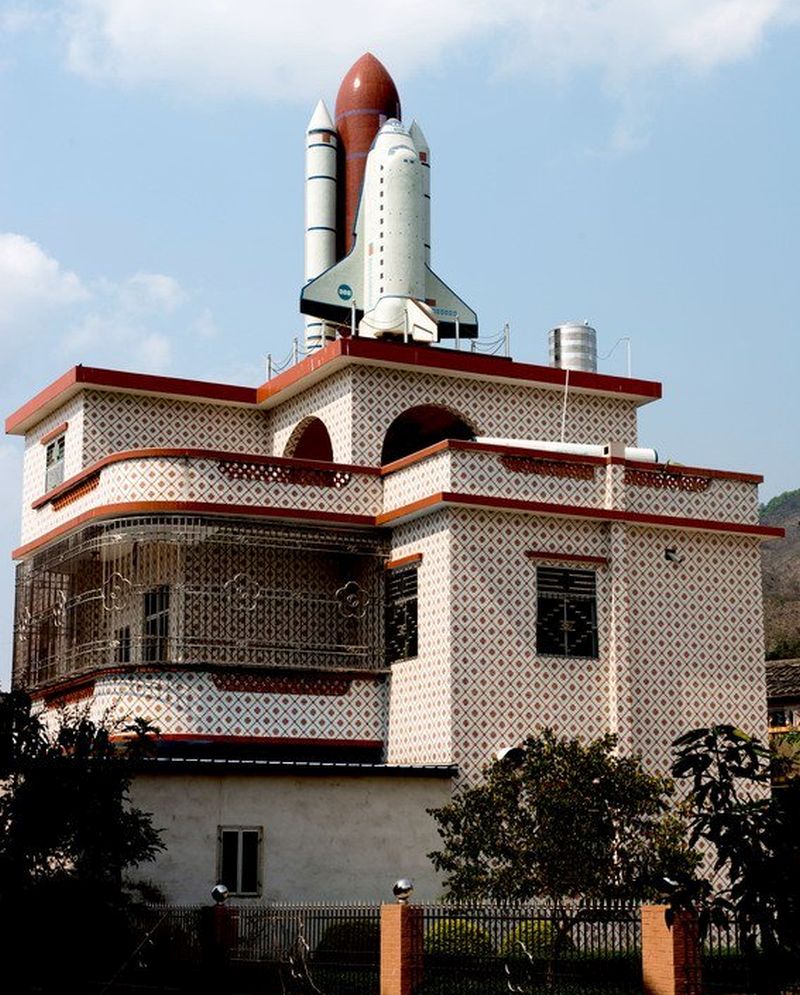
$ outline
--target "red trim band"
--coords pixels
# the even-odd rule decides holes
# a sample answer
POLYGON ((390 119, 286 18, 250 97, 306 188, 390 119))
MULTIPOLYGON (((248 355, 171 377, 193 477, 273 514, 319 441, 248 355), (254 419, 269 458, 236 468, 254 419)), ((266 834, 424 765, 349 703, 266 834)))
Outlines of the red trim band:
POLYGON ((255 405, 257 401, 257 392, 255 388, 180 378, 143 374, 89 367, 78 365, 68 371, 7 417, 5 424, 6 433, 23 432, 43 416, 43 410, 56 407, 82 387, 126 391, 134 393, 168 394, 188 399, 247 405, 255 405))
POLYGON ((599 565, 607 565, 610 561, 608 557, 602 556, 584 555, 570 554, 537 550, 525 551, 524 555, 529 559, 581 563, 589 563, 599 565))
POLYGON ((420 563, 423 559, 423 553, 419 552, 395 559, 386 561, 385 566, 385 570, 392 570, 416 563, 420 563))
POLYGON ((435 506, 448 504, 505 511, 517 511, 559 517, 587 518, 604 521, 618 521, 636 525, 653 525, 674 528, 681 528, 779 538, 784 536, 784 530, 779 528, 711 520, 664 516, 611 509, 602 509, 475 495, 467 495, 450 492, 440 492, 390 512, 377 516, 377 525, 384 525, 435 506))
MULTIPOLYGON (((356 337, 336 340, 288 370, 258 388, 258 402, 263 403, 324 366, 340 358, 360 359, 385 364, 396 364, 447 373, 484 378, 521 380, 534 385, 559 388, 565 385, 566 371, 560 368, 517 362, 503 357, 487 356, 452 349, 424 347, 414 343, 403 344, 356 337)), ((662 397, 662 386, 658 382, 571 370, 569 374, 569 390, 582 390, 629 397, 644 402, 662 397)))
POLYGON ((37 509, 51 502, 110 464, 138 459, 159 458, 202 458, 234 463, 273 464, 299 469, 323 470, 331 473, 345 472, 371 476, 379 476, 381 468, 321 461, 255 454, 245 454, 223 451, 189 448, 148 448, 113 453, 90 464, 55 488, 35 500, 31 505, 31 509, 37 509))
POLYGON ((373 516, 267 506, 233 505, 205 502, 133 502, 127 503, 98 506, 83 513, 12 551, 12 559, 19 559, 41 546, 89 521, 121 515, 180 512, 216 515, 226 517, 248 517, 290 519, 301 521, 318 521, 362 527, 375 526, 376 522, 373 516))
POLYGON ((46 445, 67 431, 69 423, 65 421, 40 438, 40 445, 46 445))

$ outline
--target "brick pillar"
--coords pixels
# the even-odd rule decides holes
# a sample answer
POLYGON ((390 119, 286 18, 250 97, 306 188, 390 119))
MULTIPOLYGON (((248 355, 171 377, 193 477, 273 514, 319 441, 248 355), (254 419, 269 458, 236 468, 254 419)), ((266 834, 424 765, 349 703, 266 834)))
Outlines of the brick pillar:
POLYGON ((381 909, 380 977, 380 995, 411 995, 422 979, 423 925, 422 908, 398 903, 383 905, 381 909))
POLYGON ((641 907, 643 978, 644 995, 701 995, 701 952, 696 915, 687 911, 676 911, 671 927, 667 925, 666 918, 667 905, 649 905, 641 907))

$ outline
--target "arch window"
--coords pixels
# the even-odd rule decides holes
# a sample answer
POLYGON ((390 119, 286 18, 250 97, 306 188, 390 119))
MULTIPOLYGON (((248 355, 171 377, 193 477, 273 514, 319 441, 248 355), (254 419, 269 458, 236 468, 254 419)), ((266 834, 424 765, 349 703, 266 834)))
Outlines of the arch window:
POLYGON ((474 428, 458 413, 443 405, 426 404, 409 408, 394 419, 387 430, 382 448, 381 463, 385 465, 446 439, 474 440, 476 433, 474 428))
POLYGON ((333 450, 331 438, 325 425, 319 417, 311 416, 302 420, 294 429, 284 449, 284 456, 294 458, 329 462, 333 462, 333 450))

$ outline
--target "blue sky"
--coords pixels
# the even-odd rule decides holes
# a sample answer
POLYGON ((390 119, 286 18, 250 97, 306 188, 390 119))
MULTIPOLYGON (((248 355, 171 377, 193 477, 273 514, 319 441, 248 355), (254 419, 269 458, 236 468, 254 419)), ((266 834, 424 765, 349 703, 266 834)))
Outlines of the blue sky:
MULTIPOLYGON (((296 304, 302 277, 304 127, 319 95, 332 107, 339 81, 356 57, 369 48, 384 61, 398 84, 406 120, 418 117, 433 151, 433 268, 476 309, 486 336, 510 322, 514 358, 546 363, 548 328, 566 319, 590 319, 604 354, 621 335, 632 337, 633 374, 664 382, 664 400, 642 411, 640 441, 683 463, 763 472, 762 500, 800 484, 797 450, 798 398, 800 103, 800 0, 465 0, 367 2, 306 0, 284 11, 252 0, 80 0, 54 2, 0 3, 0 375, 6 413, 76 362, 246 383, 261 382, 266 352, 284 358, 302 327, 296 304)), ((17 545, 20 440, 0 440, 0 546, 17 545)), ((0 673, 8 669, 12 572, 0 570, 0 673)), ((625 372, 622 349, 600 364, 605 372, 625 372)))

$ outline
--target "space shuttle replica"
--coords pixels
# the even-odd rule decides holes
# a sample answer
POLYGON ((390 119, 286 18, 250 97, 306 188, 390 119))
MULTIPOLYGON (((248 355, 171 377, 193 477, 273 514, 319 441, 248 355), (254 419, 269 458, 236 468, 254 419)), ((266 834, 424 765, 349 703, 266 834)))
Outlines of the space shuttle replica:
POLYGON ((335 124, 321 99, 307 127, 305 192, 305 280, 299 308, 306 317, 306 352, 314 352, 339 334, 430 343, 446 338, 477 338, 477 315, 430 268, 430 151, 419 124, 403 125, 397 88, 383 65, 368 52, 353 65, 343 80, 335 102, 335 124))

